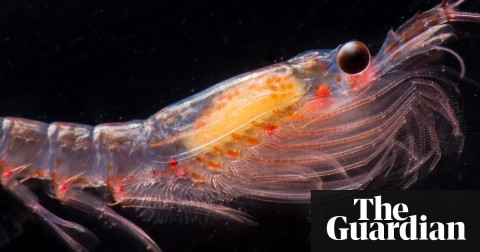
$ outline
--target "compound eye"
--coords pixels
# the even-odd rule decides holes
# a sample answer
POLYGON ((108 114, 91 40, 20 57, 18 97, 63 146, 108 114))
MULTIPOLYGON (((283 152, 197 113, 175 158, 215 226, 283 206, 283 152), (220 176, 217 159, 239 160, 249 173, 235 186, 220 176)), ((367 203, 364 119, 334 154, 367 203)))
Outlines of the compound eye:
POLYGON ((340 69, 344 72, 348 74, 357 74, 361 72, 367 68, 369 64, 370 60, 370 53, 368 47, 363 43, 359 41, 350 41, 341 47, 337 55, 337 63, 340 69))

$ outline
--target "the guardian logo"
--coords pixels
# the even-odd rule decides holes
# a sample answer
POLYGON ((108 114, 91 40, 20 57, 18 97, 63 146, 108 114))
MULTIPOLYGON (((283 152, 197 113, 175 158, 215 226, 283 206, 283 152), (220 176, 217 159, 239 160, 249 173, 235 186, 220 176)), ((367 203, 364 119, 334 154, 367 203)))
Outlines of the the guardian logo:
POLYGON ((374 241, 379 240, 431 240, 435 241, 440 240, 466 240, 465 235, 465 224, 462 222, 449 222, 445 223, 439 222, 428 222, 427 215, 408 215, 409 211, 407 205, 402 203, 392 205, 388 203, 382 203, 381 195, 370 198, 353 199, 353 205, 359 207, 359 217, 357 221, 351 222, 344 216, 335 216, 329 219, 327 223, 326 230, 329 237, 334 240, 370 240, 374 241), (374 216, 369 216, 369 210, 374 210, 374 216))

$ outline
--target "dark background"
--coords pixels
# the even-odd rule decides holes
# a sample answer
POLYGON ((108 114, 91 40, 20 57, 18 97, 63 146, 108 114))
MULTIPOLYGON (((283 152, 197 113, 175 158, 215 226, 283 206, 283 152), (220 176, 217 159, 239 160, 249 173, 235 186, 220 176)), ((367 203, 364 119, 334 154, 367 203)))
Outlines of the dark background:
MULTIPOLYGON (((0 2, 0 116, 14 116, 46 121, 68 121, 90 124, 146 118, 168 104, 179 100, 232 76, 287 59, 309 49, 329 49, 353 39, 364 41, 375 55, 390 28, 397 27, 417 11, 428 9, 441 1, 353 1, 341 0, 305 1, 264 1, 260 2, 236 1, 154 1, 30 0, 17 0, 0 2)), ((143 222, 130 213, 117 209, 135 221, 151 235, 165 251, 278 251, 308 251, 310 226, 308 219, 308 206, 250 203, 249 211, 260 225, 249 227, 213 220, 200 223, 177 223, 163 224, 143 222)), ((439 167, 436 172, 418 183, 414 188, 429 189, 480 189, 480 159, 478 149, 480 142, 480 88, 468 83, 461 83, 465 127, 467 142, 462 158, 456 167, 439 167)), ((480 81, 480 25, 455 25, 459 35, 459 41, 452 41, 449 46, 461 54, 466 63, 468 77, 480 81)), ((36 249, 65 250, 64 246, 41 224, 32 217, 24 221, 23 230, 5 250, 23 250, 36 249)), ((129 250, 138 249, 124 234, 102 228, 102 224, 88 219, 85 225, 99 235, 103 249, 129 250)), ((78 220, 74 212, 43 195, 42 199, 47 207, 62 217, 78 220)), ((4 192, 0 192, 0 209, 18 209, 4 192)), ((464 9, 480 11, 480 3, 466 3, 464 9)), ((447 61, 455 70, 459 63, 447 61)))

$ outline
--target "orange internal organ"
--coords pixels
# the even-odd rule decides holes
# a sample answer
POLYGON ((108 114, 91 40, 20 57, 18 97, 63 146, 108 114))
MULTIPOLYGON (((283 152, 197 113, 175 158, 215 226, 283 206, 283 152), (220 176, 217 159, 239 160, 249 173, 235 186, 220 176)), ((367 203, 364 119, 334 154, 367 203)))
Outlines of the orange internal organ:
POLYGON ((212 105, 205 110, 196 122, 192 130, 184 139, 184 144, 190 149, 201 148, 207 146, 215 141, 216 144, 223 142, 238 140, 238 135, 234 134, 240 130, 246 130, 252 126, 249 122, 255 119, 268 117, 274 115, 271 111, 282 108, 300 98, 305 92, 303 83, 290 73, 288 74, 270 73, 255 79, 248 80, 222 93, 212 101, 212 105))

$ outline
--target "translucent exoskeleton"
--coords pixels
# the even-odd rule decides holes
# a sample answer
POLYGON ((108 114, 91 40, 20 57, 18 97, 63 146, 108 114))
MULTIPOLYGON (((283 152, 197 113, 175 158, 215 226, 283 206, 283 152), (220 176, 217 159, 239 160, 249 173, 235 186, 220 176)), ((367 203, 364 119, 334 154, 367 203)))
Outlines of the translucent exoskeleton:
POLYGON ((389 32, 382 48, 374 57, 362 42, 352 41, 331 50, 312 50, 280 63, 234 77, 167 107, 145 120, 92 126, 57 122, 49 124, 32 120, 8 117, 0 118, 0 163, 1 185, 36 214, 74 250, 83 251, 98 241, 94 234, 79 224, 62 219, 43 207, 34 194, 23 182, 31 178, 51 181, 53 195, 63 203, 104 219, 139 240, 150 250, 160 251, 159 247, 143 230, 108 207, 112 203, 140 209, 153 216, 157 210, 177 209, 214 216, 248 224, 253 222, 249 216, 228 204, 238 198, 280 202, 309 202, 311 189, 361 189, 368 186, 406 188, 431 171, 442 158, 458 156, 462 151, 464 139, 455 102, 456 89, 439 67, 418 64, 430 51, 444 51, 457 57, 462 66, 460 75, 464 76, 464 67, 460 56, 441 45, 454 35, 450 22, 480 22, 480 15, 457 10, 463 0, 454 2, 444 1, 430 10, 416 15, 394 31, 389 32), (115 202, 110 202, 90 193, 87 189, 106 187, 115 202))

